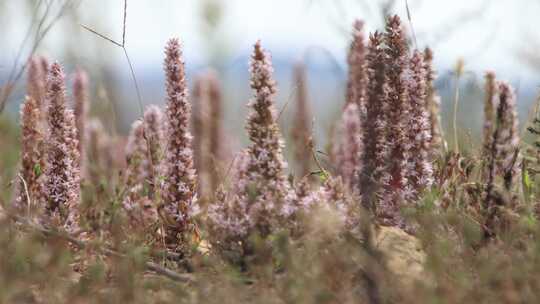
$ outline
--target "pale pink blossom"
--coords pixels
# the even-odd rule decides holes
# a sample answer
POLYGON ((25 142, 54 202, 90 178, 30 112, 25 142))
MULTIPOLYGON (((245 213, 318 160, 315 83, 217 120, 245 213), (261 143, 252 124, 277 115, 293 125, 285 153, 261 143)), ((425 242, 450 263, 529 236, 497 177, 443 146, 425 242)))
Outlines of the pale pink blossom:
POLYGON ((73 111, 67 107, 65 92, 65 78, 63 70, 58 63, 54 63, 50 69, 47 84, 47 95, 46 99, 48 107, 47 117, 48 125, 47 152, 47 161, 45 173, 45 189, 47 196, 47 213, 51 218, 51 222, 57 223, 72 231, 78 230, 79 225, 80 181, 80 174, 77 130, 73 111))

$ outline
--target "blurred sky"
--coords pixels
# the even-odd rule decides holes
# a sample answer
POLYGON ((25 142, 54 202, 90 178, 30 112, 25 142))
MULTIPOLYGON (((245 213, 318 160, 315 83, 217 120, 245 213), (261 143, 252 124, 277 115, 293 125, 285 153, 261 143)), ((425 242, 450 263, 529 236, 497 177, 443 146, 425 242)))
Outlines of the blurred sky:
MULTIPOLYGON (((517 1, 499 0, 438 0, 422 1, 408 0, 419 47, 432 44, 439 65, 449 66, 459 57, 464 57, 468 66, 475 70, 495 69, 511 77, 531 77, 531 69, 520 69, 527 66, 519 59, 520 49, 534 46, 528 40, 540 37, 537 33, 535 20, 540 14, 540 6, 537 1, 521 0, 517 1)), ((219 35, 231 56, 249 53, 251 45, 259 38, 273 53, 299 56, 308 48, 320 48, 328 51, 342 62, 345 55, 350 25, 355 18, 364 18, 370 31, 382 27, 378 5, 383 1, 371 0, 258 0, 254 1, 240 0, 221 0, 223 20, 219 25, 219 35)), ((160 62, 164 43, 170 36, 179 36, 184 42, 187 59, 196 62, 204 62, 206 58, 205 36, 201 34, 202 0, 130 0, 128 10, 128 48, 141 63, 160 62)), ((120 38, 123 5, 121 0, 84 0, 79 10, 82 23, 92 25, 98 16, 106 21, 104 27, 101 21, 95 27, 120 38)), ((398 0, 392 11, 406 19, 405 1, 398 0)), ((95 39, 90 34, 84 39, 95 39)))
MULTIPOLYGON (((437 64, 445 68, 451 66, 460 56, 465 58, 467 66, 475 70, 495 69, 512 77, 529 77, 534 76, 519 57, 522 49, 536 47, 530 41, 540 41, 540 36, 536 30, 536 19, 540 14, 540 1, 530 0, 509 1, 505 0, 408 0, 419 47, 430 45, 435 51, 437 64)), ((217 33, 209 39, 220 41, 219 47, 230 56, 229 60, 249 53, 251 46, 258 38, 276 55, 299 56, 309 49, 321 49, 330 52, 339 62, 343 62, 348 41, 350 26, 355 17, 365 19, 369 31, 382 27, 379 5, 385 1, 365 0, 215 0, 222 9, 222 20, 218 25, 217 33)), ((206 0, 129 0, 128 5, 127 46, 136 63, 145 65, 161 62, 163 46, 168 38, 178 35, 184 43, 186 59, 193 64, 205 64, 209 53, 208 36, 204 36, 204 26, 201 16, 206 0)), ((79 22, 111 36, 121 39, 123 0, 82 0, 77 11, 79 22)), ((74 28, 68 37, 62 27, 56 27, 45 41, 47 52, 56 54, 63 45, 56 42, 65 39, 76 39, 82 43, 96 43, 96 37, 78 28, 76 22, 67 25, 74 28)), ((8 48, 3 47, 5 54, 14 54, 27 24, 20 22, 9 22, 5 30, 8 37, 8 48)), ((399 14, 406 20, 405 0, 396 0, 391 12, 399 14)), ((8 10, 15 11, 21 1, 8 0, 3 3, 8 10)))

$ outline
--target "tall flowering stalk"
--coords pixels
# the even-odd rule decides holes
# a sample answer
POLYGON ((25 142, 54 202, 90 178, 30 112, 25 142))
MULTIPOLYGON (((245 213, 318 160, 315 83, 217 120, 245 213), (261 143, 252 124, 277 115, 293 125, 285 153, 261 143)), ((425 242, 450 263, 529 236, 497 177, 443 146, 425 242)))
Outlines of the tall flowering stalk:
POLYGON ((410 156, 411 146, 407 138, 406 127, 411 120, 408 81, 410 77, 408 45, 398 15, 388 18, 384 39, 386 44, 385 52, 386 56, 386 75, 388 83, 388 93, 385 100, 387 116, 387 128, 385 152, 388 163, 382 179, 383 189, 377 212, 382 224, 403 226, 404 222, 399 213, 400 206, 408 199, 412 197, 413 191, 407 180, 407 161, 410 156))
POLYGON ((366 61, 367 51, 365 43, 364 24, 361 20, 355 20, 353 27, 352 39, 349 50, 347 59, 348 67, 349 67, 348 78, 346 102, 347 104, 352 102, 358 104, 362 111, 366 92, 367 84, 366 61))
POLYGON ((350 191, 356 194, 360 194, 360 190, 358 187, 359 182, 358 180, 362 167, 361 161, 364 148, 363 137, 363 133, 361 121, 361 112, 359 104, 353 102, 347 104, 343 112, 338 131, 341 137, 334 153, 336 170, 339 176, 341 176, 344 184, 350 191))
POLYGON ((219 174, 218 165, 223 156, 222 145, 222 100, 221 91, 216 73, 210 70, 196 78, 193 90, 193 117, 192 126, 194 134, 193 146, 195 159, 195 166, 197 170, 199 178, 199 191, 203 196, 208 197, 217 189, 219 182, 219 174))
POLYGON ((295 162, 298 169, 298 175, 301 177, 307 176, 311 172, 310 168, 311 164, 311 147, 312 143, 311 130, 311 115, 308 102, 306 76, 306 71, 303 63, 297 63, 294 68, 294 82, 296 85, 296 111, 294 117, 293 127, 291 136, 295 142, 294 151, 295 162))
POLYGON ((143 114, 144 135, 148 151, 146 157, 148 159, 146 169, 147 175, 146 179, 148 198, 153 199, 159 183, 159 173, 163 151, 164 133, 163 112, 158 106, 150 105, 143 114))
POLYGON ((127 164, 125 185, 127 190, 123 205, 130 215, 133 216, 132 213, 138 213, 135 211, 142 209, 139 205, 144 195, 144 187, 147 176, 146 168, 148 160, 147 159, 148 151, 145 139, 144 130, 144 123, 138 119, 132 124, 126 147, 126 156, 127 164))
POLYGON ((27 96, 21 107, 21 124, 22 128, 21 137, 21 163, 20 176, 24 180, 18 180, 15 206, 20 212, 29 210, 36 206, 30 206, 31 203, 38 205, 43 202, 44 196, 42 180, 42 171, 44 168, 44 146, 43 135, 40 124, 41 114, 41 110, 38 103, 34 98, 27 96))
POLYGON ((284 170, 286 166, 282 153, 283 143, 276 119, 276 111, 273 99, 276 91, 275 83, 272 77, 273 70, 269 54, 262 47, 257 41, 250 61, 251 83, 253 95, 248 104, 250 111, 248 115, 246 126, 251 145, 240 153, 235 159, 235 173, 229 197, 225 202, 219 201, 210 208, 210 219, 213 230, 224 233, 230 244, 242 242, 243 246, 247 245, 246 237, 255 232, 265 237, 277 228, 282 227, 286 220, 295 213, 294 193, 290 188, 284 170))
POLYGON ((516 98, 513 88, 508 84, 504 82, 499 82, 499 102, 496 115, 497 120, 496 129, 494 132, 493 140, 496 152, 497 170, 504 177, 506 188, 510 189, 513 183, 519 169, 519 163, 517 159, 520 137, 519 139, 518 119, 516 109, 516 98), (495 136, 495 131, 498 134, 495 136))
POLYGON ((155 209, 152 202, 152 197, 156 181, 156 172, 159 159, 157 155, 153 160, 153 154, 157 154, 161 145, 161 131, 159 127, 159 121, 161 121, 161 113, 158 107, 150 106, 145 112, 143 121, 137 121, 133 123, 126 148, 126 158, 127 162, 126 179, 127 194, 123 202, 124 207, 130 217, 132 226, 146 226, 153 223, 156 219, 155 209), (150 150, 158 150, 153 152, 150 150))
POLYGON ((496 177, 502 175, 504 180, 505 190, 510 191, 519 169, 518 161, 519 151, 519 134, 514 92, 510 85, 504 82, 500 82, 497 87, 498 95, 498 102, 496 110, 495 124, 490 142, 491 146, 488 162, 486 188, 483 208, 486 215, 484 227, 485 237, 492 237, 498 228, 497 223, 501 221, 500 217, 503 216, 500 211, 501 203, 504 200, 500 198, 496 190, 496 177))
POLYGON ((78 134, 78 148, 80 155, 81 159, 84 159, 84 145, 86 133, 85 125, 86 123, 88 109, 88 78, 86 72, 79 68, 76 71, 74 78, 73 86, 74 108, 74 112, 78 134))
POLYGON ((411 73, 411 77, 409 80, 409 95, 411 106, 411 119, 408 123, 408 140, 411 146, 411 153, 409 154, 408 169, 408 178, 416 195, 420 195, 426 188, 430 187, 433 182, 433 170, 431 162, 431 155, 432 155, 430 142, 431 138, 431 127, 426 102, 426 71, 422 53, 415 50, 410 61, 411 73))
POLYGON ((496 82, 494 73, 486 73, 486 96, 484 108, 485 115, 484 128, 483 156, 486 160, 486 169, 483 173, 489 184, 494 182, 495 176, 503 176, 505 181, 506 188, 510 189, 517 174, 518 168, 519 137, 518 122, 515 101, 515 95, 511 86, 504 82, 496 82))
POLYGON ((211 190, 215 192, 218 188, 220 182, 219 177, 219 171, 216 169, 225 156, 224 153, 224 142, 222 129, 223 127, 223 98, 219 80, 215 71, 210 71, 206 74, 209 98, 209 125, 208 129, 209 147, 209 156, 212 160, 208 164, 212 164, 209 181, 211 190))
POLYGON ((385 164, 384 147, 387 121, 386 121, 384 104, 383 102, 386 98, 387 90, 385 90, 385 55, 383 45, 383 36, 381 32, 376 32, 370 36, 366 61, 367 61, 366 72, 369 81, 366 92, 366 100, 365 104, 366 112, 365 118, 362 122, 362 128, 366 133, 363 139, 364 145, 364 151, 362 155, 362 167, 359 178, 359 188, 362 194, 362 202, 364 207, 375 210, 375 193, 379 192, 380 181, 385 164))
MULTIPOLYGON (((496 81, 495 73, 491 72, 487 72, 485 76, 485 88, 484 111, 483 138, 482 154, 488 158, 492 155, 491 151, 493 143, 493 132, 496 125, 496 119, 497 99, 499 98, 498 85, 496 81)), ((484 173, 487 178, 488 174, 487 169, 484 173)), ((490 161, 489 159, 486 162, 486 166, 490 161)))
POLYGON ((207 134, 208 122, 208 110, 209 100, 207 84, 204 75, 200 75, 195 79, 192 94, 192 116, 191 125, 193 133, 193 144, 194 164, 198 174, 198 192, 204 197, 208 195, 209 190, 206 184, 207 170, 207 158, 208 138, 207 134))
MULTIPOLYGON (((46 110, 45 107, 46 87, 47 71, 48 67, 45 67, 42 63, 42 58, 38 57, 31 57, 28 64, 27 91, 27 95, 34 100, 37 105, 40 112, 44 112, 46 110)), ((40 114, 43 119, 45 114, 40 114)))
POLYGON ((80 199, 80 176, 77 131, 73 111, 67 108, 65 92, 65 78, 63 70, 58 63, 54 63, 50 69, 47 84, 48 125, 47 152, 47 161, 45 175, 45 189, 48 201, 46 209, 53 223, 61 225, 70 230, 76 230, 78 226, 78 207, 80 199))
POLYGON ((349 51, 347 60, 349 69, 347 89, 346 104, 338 127, 339 141, 335 146, 334 152, 336 171, 342 178, 345 185, 353 192, 357 194, 360 194, 359 181, 359 176, 361 171, 363 150, 364 148, 362 136, 363 131, 361 124, 365 117, 366 90, 368 78, 367 72, 365 37, 363 31, 363 22, 357 19, 353 25, 353 36, 349 51))
POLYGON ((44 134, 46 93, 47 67, 44 67, 41 63, 43 59, 35 56, 30 58, 28 63, 27 90, 27 97, 21 107, 21 125, 22 129, 21 140, 21 164, 20 175, 23 180, 18 179, 17 184, 15 198, 15 207, 21 210, 29 210, 29 205, 28 196, 35 205, 43 202, 44 196, 42 181, 42 173, 45 168, 44 134))
POLYGON ((430 141, 431 149, 433 152, 437 151, 441 149, 443 144, 443 140, 441 132, 440 115, 440 98, 437 94, 434 87, 435 71, 433 67, 433 51, 429 48, 424 49, 424 61, 426 73, 426 106, 428 111, 430 123, 430 141))
POLYGON ((251 192, 249 213, 260 234, 265 235, 271 231, 274 221, 282 215, 288 215, 293 213, 287 198, 291 191, 284 171, 287 165, 283 158, 282 148, 284 144, 276 120, 277 116, 274 101, 274 96, 276 92, 276 86, 272 77, 273 69, 270 56, 262 47, 260 41, 255 44, 250 66, 251 78, 250 84, 254 94, 248 105, 251 109, 247 119, 246 130, 252 143, 247 149, 250 158, 247 168, 247 187, 243 190, 247 194, 251 192))
POLYGON ((187 89, 181 47, 178 39, 170 39, 166 46, 164 67, 166 76, 166 87, 167 99, 166 108, 167 130, 163 171, 163 182, 162 195, 163 205, 160 209, 160 215, 165 225, 166 244, 171 247, 186 246, 188 234, 193 228, 193 217, 197 210, 197 201, 196 188, 197 178, 194 166, 192 146, 192 137, 189 130, 190 124, 191 107, 187 98, 187 89))

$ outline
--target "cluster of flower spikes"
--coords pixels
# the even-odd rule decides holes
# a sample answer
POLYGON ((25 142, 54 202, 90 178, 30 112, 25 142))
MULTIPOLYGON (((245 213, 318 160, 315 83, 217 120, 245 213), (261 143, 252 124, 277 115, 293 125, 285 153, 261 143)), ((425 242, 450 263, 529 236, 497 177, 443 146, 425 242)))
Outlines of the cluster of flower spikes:
POLYGON ((235 159, 235 173, 233 177, 233 184, 224 201, 219 201, 210 208, 210 221, 215 230, 220 230, 231 237, 241 239, 253 233, 257 233, 264 237, 283 226, 296 211, 295 196, 291 188, 284 171, 287 165, 283 158, 283 143, 276 119, 276 112, 273 98, 276 92, 276 86, 272 76, 273 71, 270 56, 262 47, 260 42, 256 42, 250 63, 251 85, 254 94, 248 105, 250 112, 247 119, 246 128, 251 142, 250 146, 238 154, 235 159))
POLYGON ((432 123, 430 115, 430 105, 428 101, 428 81, 431 86, 432 74, 422 52, 414 51, 411 55, 399 16, 388 18, 384 34, 376 32, 370 36, 367 48, 363 46, 360 23, 355 23, 355 33, 349 57, 349 70, 348 101, 344 110, 342 121, 342 145, 338 147, 336 161, 337 171, 345 183, 353 192, 359 194, 364 206, 374 211, 381 224, 405 227, 405 222, 401 215, 401 207, 417 199, 432 183, 432 123))
POLYGON ((386 165, 381 180, 382 187, 376 213, 382 224, 395 225, 405 228, 406 224, 401 214, 400 208, 416 200, 421 193, 431 185, 432 179, 430 135, 431 129, 426 98, 426 80, 428 76, 422 54, 416 50, 411 57, 401 22, 398 16, 393 16, 388 19, 384 36, 385 48, 385 87, 386 91, 383 108, 385 115, 387 126, 384 138, 386 165))

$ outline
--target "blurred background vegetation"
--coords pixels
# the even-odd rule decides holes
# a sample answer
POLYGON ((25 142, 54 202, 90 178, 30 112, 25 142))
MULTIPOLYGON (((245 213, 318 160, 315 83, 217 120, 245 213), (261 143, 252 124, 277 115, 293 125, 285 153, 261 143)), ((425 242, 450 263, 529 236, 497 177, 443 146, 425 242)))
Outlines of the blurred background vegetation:
MULTIPOLYGON (((222 82, 225 102, 225 131, 230 134, 231 150, 237 150, 245 141, 243 127, 246 102, 250 96, 247 65, 252 44, 259 38, 272 53, 279 89, 277 103, 283 114, 279 121, 285 134, 289 134, 294 106, 295 85, 292 78, 293 65, 300 60, 306 63, 309 95, 314 117, 314 133, 320 151, 324 149, 327 136, 343 102, 346 76, 345 56, 348 45, 352 21, 356 18, 365 19, 368 32, 382 28, 385 14, 396 13, 411 20, 407 23, 411 37, 411 46, 422 48, 429 46, 434 50, 436 67, 439 75, 436 85, 442 97, 443 125, 449 134, 456 81, 454 67, 461 58, 465 64, 465 73, 460 79, 460 106, 458 114, 459 134, 465 149, 475 146, 475 138, 480 134, 483 74, 487 70, 496 70, 499 79, 509 80, 517 89, 520 114, 523 122, 533 105, 539 80, 540 58, 535 50, 540 37, 534 30, 534 19, 540 12, 540 2, 533 0, 514 2, 499 0, 442 1, 406 0, 314 0, 280 1, 161 0, 158 5, 150 1, 132 0, 127 2, 126 49, 131 58, 142 96, 143 104, 164 104, 164 95, 162 65, 164 44, 169 37, 176 36, 183 40, 188 79, 191 83, 195 75, 209 68, 217 70, 222 82)), ((91 113, 101 118, 111 133, 125 134, 133 120, 140 116, 135 87, 122 49, 84 29, 82 24, 119 42, 122 38, 124 1, 120 0, 0 0, 0 42, 3 50, 0 54, 0 84, 4 89, 13 71, 19 71, 32 51, 63 63, 69 73, 79 66, 89 71, 92 86, 91 113)), ((16 85, 1 116, 3 120, 17 121, 19 105, 24 95, 24 73, 16 85)))

